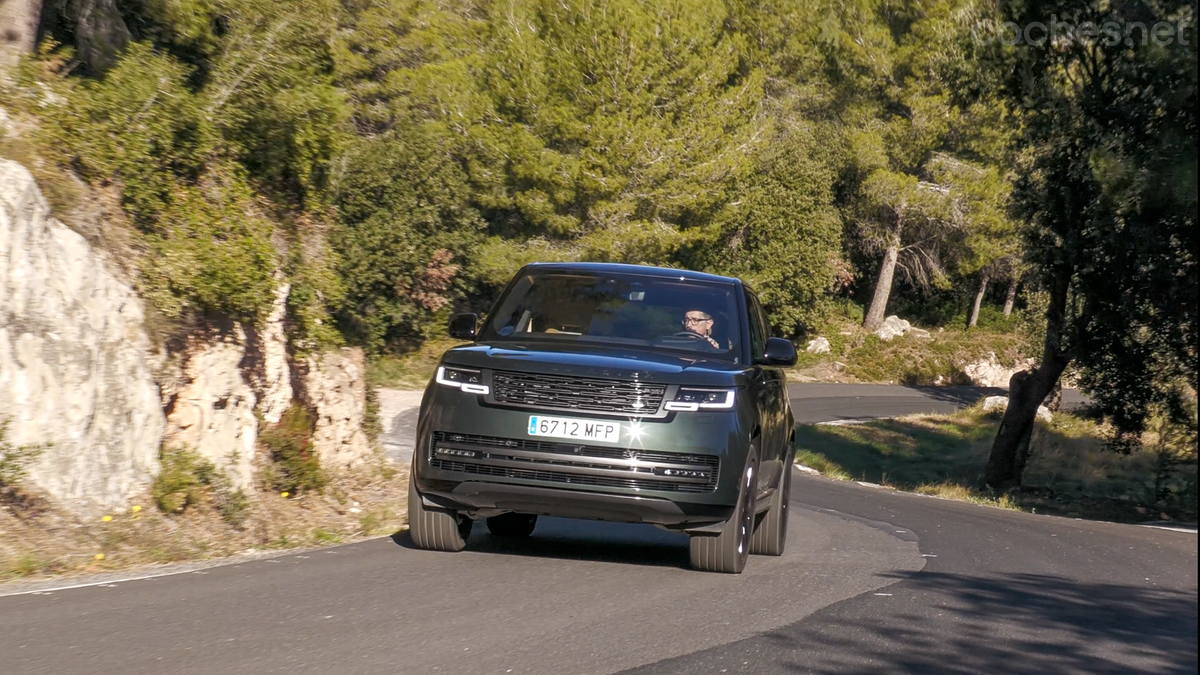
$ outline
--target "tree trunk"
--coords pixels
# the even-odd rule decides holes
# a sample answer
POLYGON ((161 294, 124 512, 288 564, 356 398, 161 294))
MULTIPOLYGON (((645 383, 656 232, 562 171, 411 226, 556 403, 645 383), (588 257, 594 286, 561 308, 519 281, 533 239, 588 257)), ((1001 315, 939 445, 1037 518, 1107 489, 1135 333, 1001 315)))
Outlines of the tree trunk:
POLYGON ((1061 407, 1062 391, 1063 390, 1061 379, 1056 381, 1051 391, 1047 396, 1044 403, 1047 409, 1055 413, 1059 412, 1061 407))
POLYGON ((900 247, 900 232, 898 227, 885 253, 880 270, 872 301, 864 319, 863 326, 867 331, 874 331, 879 328, 884 319, 892 285, 900 247))
POLYGON ((0 70, 5 70, 15 66, 21 54, 29 54, 34 50, 42 7, 42 0, 0 0, 0 70))
POLYGON ((1006 318, 1010 317, 1015 303, 1018 285, 1018 278, 1015 276, 1010 279, 1006 295, 1003 312, 1006 318))
POLYGON ((92 74, 102 72, 115 63, 120 53, 131 40, 131 34, 121 15, 117 0, 43 0, 41 24, 43 32, 69 33, 74 38, 77 57, 92 74))
POLYGON ((968 322, 968 328, 972 328, 976 326, 978 321, 981 304, 986 293, 989 280, 989 275, 987 271, 984 271, 981 276, 981 280, 979 288, 975 297, 968 322))
POLYGON ((1065 328, 1065 315, 1071 270, 1059 270, 1052 284, 1050 302, 1046 315, 1047 327, 1041 364, 1034 371, 1022 371, 1013 375, 1010 381, 1009 403, 992 446, 986 470, 985 484, 994 490, 1003 491, 1020 485, 1038 407, 1052 390, 1072 358, 1062 347, 1062 335, 1065 328))

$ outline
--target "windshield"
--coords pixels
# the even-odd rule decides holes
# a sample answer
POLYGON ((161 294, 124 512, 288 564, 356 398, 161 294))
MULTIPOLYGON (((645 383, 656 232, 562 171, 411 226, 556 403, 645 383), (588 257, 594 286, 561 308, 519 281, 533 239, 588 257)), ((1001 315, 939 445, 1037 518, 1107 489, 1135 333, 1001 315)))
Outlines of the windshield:
POLYGON ((572 271, 525 273, 512 287, 489 318, 480 337, 485 341, 547 340, 634 346, 669 350, 738 362, 741 354, 736 288, 734 284, 633 274, 602 274, 572 271))

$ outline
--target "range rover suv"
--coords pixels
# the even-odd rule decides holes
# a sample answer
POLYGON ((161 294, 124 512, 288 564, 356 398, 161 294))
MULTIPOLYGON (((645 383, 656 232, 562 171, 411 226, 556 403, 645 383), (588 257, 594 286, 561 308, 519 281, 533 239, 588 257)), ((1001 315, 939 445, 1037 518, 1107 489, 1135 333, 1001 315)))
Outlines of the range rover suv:
POLYGON ((766 318, 755 293, 738 279, 680 270, 617 264, 531 264, 519 270, 482 323, 474 313, 451 317, 450 335, 474 342, 446 351, 422 399, 409 493, 410 536, 419 549, 462 551, 475 521, 484 518, 492 535, 523 538, 533 533, 539 515, 651 524, 688 533, 692 567, 707 571, 741 573, 750 554, 781 555, 785 545, 791 472, 793 423, 782 367, 796 363, 796 351, 789 340, 769 338, 766 318))

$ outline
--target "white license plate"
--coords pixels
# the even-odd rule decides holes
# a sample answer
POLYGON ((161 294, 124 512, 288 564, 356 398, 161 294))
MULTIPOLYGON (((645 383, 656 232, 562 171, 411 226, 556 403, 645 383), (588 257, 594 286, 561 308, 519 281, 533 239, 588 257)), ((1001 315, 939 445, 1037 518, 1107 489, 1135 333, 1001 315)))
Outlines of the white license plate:
POLYGON ((588 441, 617 442, 620 440, 620 423, 609 421, 600 421, 531 415, 529 419, 528 431, 529 435, 588 441))

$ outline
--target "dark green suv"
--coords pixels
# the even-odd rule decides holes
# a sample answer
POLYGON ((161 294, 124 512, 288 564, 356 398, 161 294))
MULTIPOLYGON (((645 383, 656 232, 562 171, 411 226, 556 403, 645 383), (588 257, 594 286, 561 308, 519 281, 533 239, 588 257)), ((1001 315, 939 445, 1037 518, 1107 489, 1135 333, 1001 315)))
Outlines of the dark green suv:
POLYGON ((789 340, 767 337, 768 324, 756 295, 738 279, 680 270, 628 265, 575 263, 527 265, 510 282, 481 326, 473 313, 453 316, 450 335, 475 343, 447 350, 422 400, 409 494, 410 534, 416 547, 454 552, 464 548, 473 520, 486 519, 489 530, 499 536, 530 536, 540 515, 652 524, 689 533, 692 566, 705 570, 740 574, 749 554, 781 555, 785 544, 791 471, 793 422, 782 367, 795 364, 796 352, 789 340))

